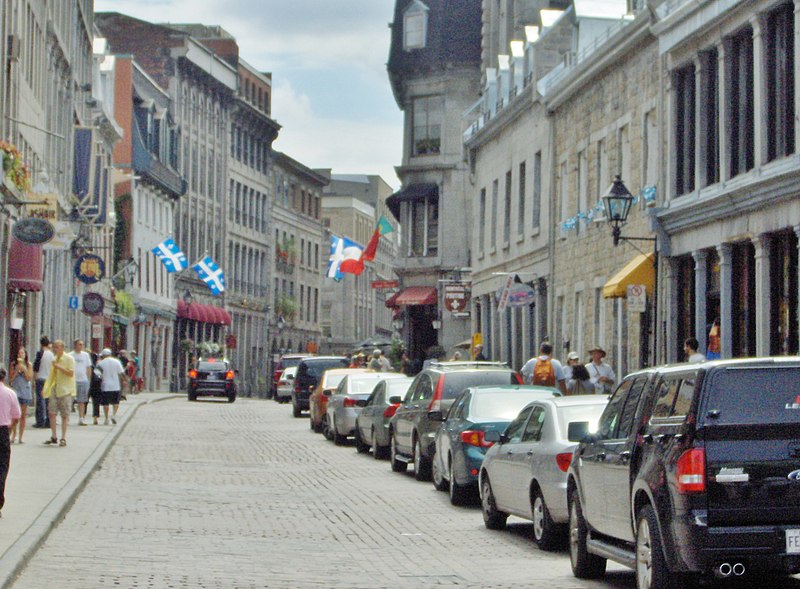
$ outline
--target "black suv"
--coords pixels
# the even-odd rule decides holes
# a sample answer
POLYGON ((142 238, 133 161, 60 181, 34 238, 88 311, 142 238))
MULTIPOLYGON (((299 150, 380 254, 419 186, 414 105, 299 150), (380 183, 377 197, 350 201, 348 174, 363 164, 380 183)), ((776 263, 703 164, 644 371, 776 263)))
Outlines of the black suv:
POLYGON ((315 356, 304 358, 298 365, 291 397, 294 417, 300 417, 302 410, 309 410, 309 398, 324 371, 335 368, 346 368, 349 364, 347 358, 342 356, 315 356))
POLYGON ((189 372, 188 391, 188 401, 196 401, 198 396, 209 396, 226 397, 229 403, 236 401, 237 391, 235 380, 235 373, 229 361, 222 359, 209 358, 198 360, 189 372))
POLYGON ((390 453, 392 471, 404 473, 409 463, 415 464, 415 476, 417 480, 429 480, 435 445, 435 434, 441 423, 441 414, 434 420, 429 417, 428 412, 446 413, 459 393, 469 387, 487 385, 522 384, 518 374, 503 363, 483 362, 434 362, 416 376, 403 399, 393 397, 390 403, 402 402, 390 423, 390 453))
POLYGON ((635 569, 638 589, 675 588, 697 576, 735 577, 800 573, 800 358, 768 358, 719 361, 647 369, 627 376, 614 393, 599 421, 597 433, 585 438, 574 451, 567 485, 570 519, 570 554, 573 573, 583 579, 603 576, 607 558, 635 569))

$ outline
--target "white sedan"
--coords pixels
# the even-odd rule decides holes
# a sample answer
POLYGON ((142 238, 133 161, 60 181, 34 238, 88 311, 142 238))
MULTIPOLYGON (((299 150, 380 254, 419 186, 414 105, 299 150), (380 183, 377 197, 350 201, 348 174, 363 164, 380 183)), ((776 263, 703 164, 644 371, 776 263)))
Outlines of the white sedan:
POLYGON ((566 487, 568 470, 577 442, 594 431, 608 400, 606 395, 582 395, 538 400, 528 404, 502 434, 493 433, 486 439, 497 442, 486 453, 479 476, 479 486, 484 521, 487 528, 500 529, 504 527, 508 516, 513 515, 532 521, 535 540, 541 549, 550 550, 560 547, 566 539, 568 516, 566 487))

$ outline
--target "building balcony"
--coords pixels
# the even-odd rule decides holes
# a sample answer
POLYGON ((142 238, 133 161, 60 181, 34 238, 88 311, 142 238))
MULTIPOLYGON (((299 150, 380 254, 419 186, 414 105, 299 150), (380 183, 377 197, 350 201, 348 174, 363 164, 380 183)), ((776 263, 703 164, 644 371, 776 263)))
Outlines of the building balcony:
POLYGON ((186 180, 177 172, 173 170, 162 162, 147 148, 139 130, 138 125, 134 124, 132 141, 133 145, 133 166, 136 173, 147 178, 176 198, 186 193, 187 185, 186 180))

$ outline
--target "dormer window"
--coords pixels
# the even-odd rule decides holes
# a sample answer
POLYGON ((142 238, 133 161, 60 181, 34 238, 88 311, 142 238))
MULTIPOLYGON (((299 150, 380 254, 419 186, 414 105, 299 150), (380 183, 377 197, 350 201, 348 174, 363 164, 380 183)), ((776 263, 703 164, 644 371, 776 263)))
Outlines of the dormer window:
POLYGON ((403 46, 405 50, 421 49, 426 47, 427 28, 429 8, 419 0, 413 0, 406 9, 403 16, 403 46))

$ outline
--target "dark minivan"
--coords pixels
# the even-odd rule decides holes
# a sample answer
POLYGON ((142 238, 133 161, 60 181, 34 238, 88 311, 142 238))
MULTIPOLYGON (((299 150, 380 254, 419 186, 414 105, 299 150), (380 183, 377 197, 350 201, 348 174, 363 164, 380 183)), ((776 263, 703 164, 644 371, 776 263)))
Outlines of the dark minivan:
POLYGON ((309 410, 309 396, 318 383, 320 377, 325 370, 336 368, 345 368, 350 364, 345 356, 314 356, 305 358, 298 364, 297 372, 295 376, 294 385, 291 396, 294 417, 300 417, 302 410, 309 410))
POLYGON ((574 453, 567 488, 570 513, 570 554, 573 573, 582 579, 603 576, 607 558, 635 569, 638 589, 676 588, 686 581, 705 576, 734 579, 770 575, 790 575, 800 572, 800 358, 769 358, 718 361, 647 369, 627 376, 612 396, 595 433, 583 440, 574 453))

